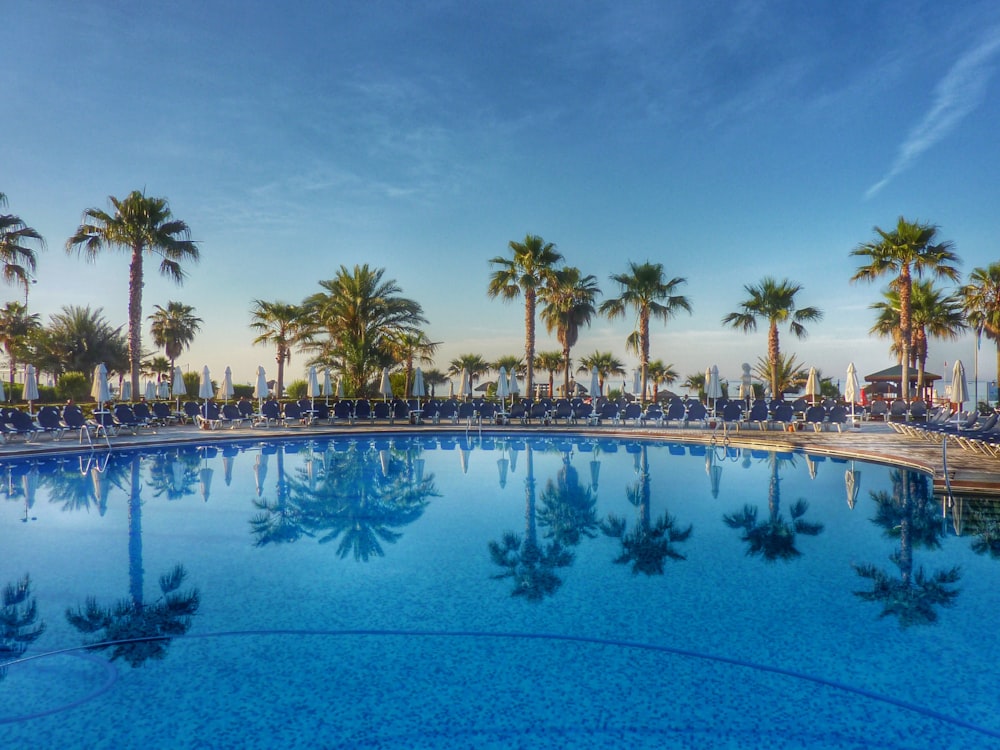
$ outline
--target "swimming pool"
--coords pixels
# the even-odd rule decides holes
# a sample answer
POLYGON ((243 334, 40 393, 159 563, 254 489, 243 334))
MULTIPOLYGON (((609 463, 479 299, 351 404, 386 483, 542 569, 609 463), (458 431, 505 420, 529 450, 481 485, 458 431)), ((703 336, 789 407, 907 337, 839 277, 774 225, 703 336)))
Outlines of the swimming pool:
POLYGON ((0 464, 6 498, 0 505, 0 587, 9 584, 5 643, 12 658, 0 683, 0 745, 7 747, 895 747, 1000 747, 996 663, 1000 647, 995 611, 1000 565, 973 529, 988 527, 989 508, 942 507, 923 475, 874 464, 730 448, 538 434, 477 436, 423 433, 286 442, 249 442, 53 458, 0 464), (110 639, 124 641, 104 649, 80 647, 110 639))

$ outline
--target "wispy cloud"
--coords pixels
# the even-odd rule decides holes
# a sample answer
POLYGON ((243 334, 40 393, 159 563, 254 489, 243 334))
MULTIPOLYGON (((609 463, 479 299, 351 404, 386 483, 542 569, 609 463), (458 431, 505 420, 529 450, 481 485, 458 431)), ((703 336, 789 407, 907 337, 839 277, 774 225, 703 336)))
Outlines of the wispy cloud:
POLYGON ((930 110, 911 132, 900 148, 897 157, 886 175, 866 191, 865 198, 872 198, 892 180, 910 166, 920 155, 946 136, 983 101, 993 69, 989 63, 1000 50, 1000 27, 991 30, 980 44, 963 54, 936 87, 933 105, 930 110))

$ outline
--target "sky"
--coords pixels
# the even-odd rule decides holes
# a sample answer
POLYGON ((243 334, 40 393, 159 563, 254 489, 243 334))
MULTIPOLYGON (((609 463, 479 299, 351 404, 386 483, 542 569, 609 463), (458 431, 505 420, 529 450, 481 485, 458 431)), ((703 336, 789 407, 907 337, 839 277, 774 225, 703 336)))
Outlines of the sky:
MULTIPOLYGON (((488 299, 489 258, 509 254, 508 243, 534 233, 555 244, 567 263, 597 277, 606 300, 620 291, 610 278, 633 261, 662 263, 667 277, 680 277, 694 313, 652 325, 651 356, 673 365, 683 378, 716 363, 723 378, 738 381, 742 364, 766 353, 766 329, 748 335, 720 324, 746 297, 744 286, 770 275, 800 283, 797 303, 824 311, 801 341, 784 330, 781 349, 838 381, 852 360, 862 374, 892 365, 887 342, 868 335, 884 284, 851 284, 858 262, 849 252, 902 217, 936 225, 969 270, 1000 260, 996 233, 1000 155, 1000 7, 995 0, 744 2, 300 2, 285 7, 253 0, 155 3, 38 1, 6 7, 0 85, 8 105, 0 122, 0 187, 12 212, 46 237, 28 305, 44 319, 67 304, 99 306, 115 325, 127 322, 127 255, 109 251, 92 264, 64 249, 85 211, 137 189, 168 200, 174 216, 188 223, 202 255, 179 288, 146 264, 143 315, 173 299, 194 306, 203 330, 177 363, 190 370, 232 368, 235 382, 250 382, 260 363, 274 377, 274 351, 251 344, 250 311, 254 299, 300 302, 343 265, 379 267, 424 308, 439 370, 463 352, 491 358, 524 352, 524 303, 488 299)), ((631 369, 639 359, 624 348, 635 319, 597 319, 582 332, 573 357, 610 350, 631 369)), ((957 343, 932 342, 927 369, 940 373, 959 356, 971 377, 976 344, 970 335, 957 343)), ((994 378, 991 343, 980 351, 980 378, 994 378)), ((560 348, 539 321, 537 351, 560 348)), ((305 356, 294 354, 286 380, 304 375, 305 356)), ((23 289, 0 286, 0 301, 23 298, 23 289)))

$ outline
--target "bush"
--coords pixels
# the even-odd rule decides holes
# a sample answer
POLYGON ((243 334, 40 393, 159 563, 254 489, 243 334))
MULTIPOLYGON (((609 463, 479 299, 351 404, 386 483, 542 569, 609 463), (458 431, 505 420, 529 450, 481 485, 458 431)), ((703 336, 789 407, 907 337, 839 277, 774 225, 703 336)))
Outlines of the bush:
POLYGON ((38 385, 39 397, 39 403, 56 403, 56 388, 52 386, 46 386, 38 385))
POLYGON ((233 395, 236 400, 242 397, 252 398, 253 394, 253 386, 246 384, 234 384, 233 387, 234 394, 233 395))
POLYGON ((186 390, 186 396, 191 399, 197 399, 200 385, 200 374, 196 372, 187 372, 183 374, 183 380, 186 390))
POLYGON ((285 397, 296 400, 307 397, 308 383, 304 380, 294 380, 285 387, 285 397))

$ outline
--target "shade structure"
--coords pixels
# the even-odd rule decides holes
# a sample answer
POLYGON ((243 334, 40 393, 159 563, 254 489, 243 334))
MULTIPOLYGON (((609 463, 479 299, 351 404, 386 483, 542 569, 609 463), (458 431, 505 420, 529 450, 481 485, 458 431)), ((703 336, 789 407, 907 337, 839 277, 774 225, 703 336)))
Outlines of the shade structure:
POLYGON ((722 392, 717 365, 714 365, 706 370, 706 397, 714 404, 715 400, 722 397, 722 392))
POLYGON ((459 392, 462 397, 469 397, 472 395, 471 380, 468 372, 464 367, 461 372, 461 379, 459 392))
POLYGON ((234 393, 231 368, 227 366, 224 372, 223 381, 220 387, 220 396, 226 401, 233 397, 234 393))
POLYGON ((260 400, 267 398, 269 391, 265 371, 263 367, 258 365, 256 378, 252 396, 260 400))
POLYGON ((143 397, 144 397, 146 401, 151 401, 155 400, 156 396, 156 386, 155 382, 151 380, 147 380, 145 384, 143 397))
POLYGON ((158 399, 167 400, 170 396, 170 385, 168 380, 162 380, 157 384, 156 391, 156 396, 158 399))
POLYGON ((597 367, 592 367, 590 375, 590 387, 589 391, 591 398, 596 398, 602 395, 600 389, 600 375, 597 367))
POLYGON ((753 398, 753 389, 751 368, 750 364, 744 362, 741 366, 742 371, 740 380, 739 395, 739 399, 749 400, 753 398))
POLYGON ((91 395, 97 403, 99 407, 107 402, 111 400, 107 377, 107 370, 105 365, 102 363, 95 367, 91 395))
POLYGON ((417 408, 420 409, 420 399, 426 395, 426 391, 423 374, 421 368, 417 367, 414 372, 413 382, 411 386, 411 395, 417 398, 417 408))
POLYGON ((37 378, 37 374, 33 365, 29 364, 25 366, 24 379, 24 387, 23 398, 29 403, 29 412, 30 414, 32 402, 37 401, 39 397, 37 378))
POLYGON ((183 374, 180 367, 178 365, 174 370, 173 380, 171 390, 171 395, 178 398, 188 395, 187 394, 186 386, 183 379, 183 374))
POLYGON ((509 387, 510 393, 512 397, 518 397, 520 394, 520 390, 519 385, 517 379, 516 371, 512 370, 508 373, 509 383, 509 387))
POLYGON ((132 400, 132 389, 130 380, 126 380, 121 383, 120 396, 120 401, 127 402, 132 400))
POLYGON ((320 386, 318 374, 315 366, 311 366, 308 373, 307 382, 307 396, 311 399, 315 400, 317 397, 321 397, 323 394, 320 386))
POLYGON ((496 395, 501 399, 501 404, 505 409, 505 400, 510 394, 509 382, 505 366, 501 366, 498 371, 496 395))
POLYGON ((957 405, 960 412, 963 403, 968 400, 968 389, 964 367, 961 360, 956 360, 953 366, 952 377, 951 401, 957 405))
POLYGON ((846 382, 844 394, 845 401, 852 403, 852 415, 853 413, 853 406, 859 398, 860 388, 855 366, 852 361, 847 367, 846 378, 846 382))
POLYGON ((805 388, 805 395, 814 403, 820 391, 817 373, 815 367, 810 367, 805 388))
POLYGON ((205 399, 205 400, 214 398, 214 388, 212 384, 209 369, 206 364, 203 368, 199 385, 199 398, 205 399))
POLYGON ((334 391, 333 391, 331 378, 329 369, 325 367, 324 371, 322 385, 322 394, 327 401, 327 405, 329 402, 329 397, 333 395, 334 391))
POLYGON ((384 367, 382 373, 379 388, 379 392, 386 401, 393 397, 393 393, 388 368, 384 367))

